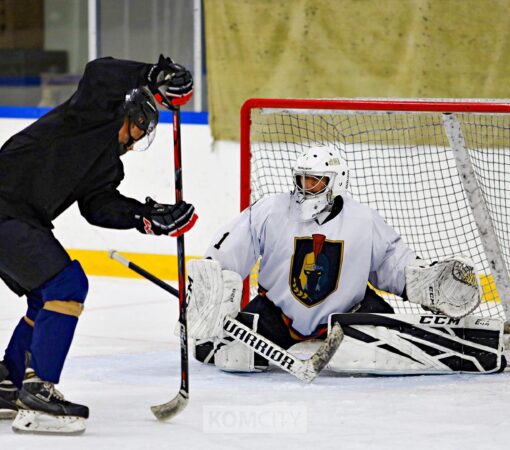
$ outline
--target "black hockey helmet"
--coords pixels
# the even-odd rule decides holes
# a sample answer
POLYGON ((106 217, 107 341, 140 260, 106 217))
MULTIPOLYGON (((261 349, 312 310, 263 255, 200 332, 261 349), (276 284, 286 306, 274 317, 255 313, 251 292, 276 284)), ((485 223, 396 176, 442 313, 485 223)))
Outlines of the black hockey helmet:
POLYGON ((146 132, 151 128, 155 128, 159 119, 159 112, 156 105, 156 102, 151 92, 146 87, 140 87, 127 92, 124 105, 127 116, 135 123, 137 127, 146 132))
POLYGON ((142 139, 145 143, 135 144, 135 150, 144 150, 151 144, 154 138, 156 129, 159 119, 159 112, 154 98, 151 92, 144 86, 128 91, 125 97, 124 108, 126 115, 131 123, 133 123, 145 133, 142 139))

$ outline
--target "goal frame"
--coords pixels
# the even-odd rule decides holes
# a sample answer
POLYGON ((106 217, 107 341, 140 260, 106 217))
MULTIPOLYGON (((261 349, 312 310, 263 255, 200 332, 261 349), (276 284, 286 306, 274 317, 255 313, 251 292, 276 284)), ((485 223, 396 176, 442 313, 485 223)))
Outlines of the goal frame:
MULTIPOLYGON (((425 99, 342 99, 264 98, 252 98, 245 101, 241 108, 240 115, 240 208, 241 212, 250 206, 251 194, 251 141, 250 137, 251 117, 251 110, 265 108, 278 110, 325 110, 378 112, 385 111, 399 112, 459 113, 510 114, 510 100, 461 99, 457 100, 425 99)), ((510 321, 510 298, 505 298, 500 291, 501 299, 506 315, 507 325, 510 321)), ((242 305, 246 305, 249 300, 249 280, 245 279, 242 305)), ((508 282, 506 282, 505 292, 509 291, 508 282)))
POLYGON ((250 126, 251 122, 250 115, 252 109, 263 108, 329 110, 327 109, 346 110, 384 111, 386 110, 406 112, 427 112, 450 113, 510 113, 510 103, 500 102, 462 101, 398 100, 385 100, 381 99, 373 100, 339 99, 293 99, 271 98, 250 98, 242 105, 241 114, 240 149, 241 153, 240 164, 240 211, 244 210, 250 203, 250 196, 251 192, 250 185, 251 180, 250 165, 250 126))

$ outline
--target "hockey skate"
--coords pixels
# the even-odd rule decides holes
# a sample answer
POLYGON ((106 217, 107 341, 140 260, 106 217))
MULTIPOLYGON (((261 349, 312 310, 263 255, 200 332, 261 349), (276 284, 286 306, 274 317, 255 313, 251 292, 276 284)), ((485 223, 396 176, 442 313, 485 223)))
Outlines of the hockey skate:
POLYGON ((37 377, 34 372, 29 369, 20 391, 17 403, 19 409, 12 426, 13 431, 24 433, 51 434, 80 434, 84 432, 86 427, 85 422, 89 415, 88 407, 66 401, 63 396, 55 387, 53 383, 44 381, 37 377))
POLYGON ((7 379, 9 373, 5 365, 0 361, 0 419, 12 419, 16 416, 18 409, 16 402, 18 398, 18 390, 11 381, 7 379))

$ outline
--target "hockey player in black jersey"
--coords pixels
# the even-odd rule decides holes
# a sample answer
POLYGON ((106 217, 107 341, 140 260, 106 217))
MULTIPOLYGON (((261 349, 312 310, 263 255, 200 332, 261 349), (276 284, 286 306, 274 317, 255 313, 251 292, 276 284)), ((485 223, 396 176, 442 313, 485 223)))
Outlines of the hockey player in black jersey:
POLYGON ((192 227, 197 218, 192 205, 182 202, 172 205, 159 204, 148 197, 145 203, 121 195, 117 189, 124 176, 121 155, 138 147, 147 147, 153 139, 159 116, 156 101, 168 109, 185 104, 192 96, 193 84, 190 72, 162 55, 156 64, 102 58, 88 63, 76 92, 65 102, 8 140, 0 150, 0 276, 15 294, 27 296, 28 310, 16 327, 0 364, 0 417, 17 415, 12 427, 17 431, 78 432, 85 430, 84 419, 88 417, 88 408, 67 401, 54 387, 58 382, 88 290, 87 278, 79 262, 71 259, 52 233, 52 221, 76 201, 81 213, 88 222, 97 226, 116 229, 135 229, 146 234, 178 236, 192 227), (57 421, 53 428, 37 421, 41 412, 49 415, 57 421))

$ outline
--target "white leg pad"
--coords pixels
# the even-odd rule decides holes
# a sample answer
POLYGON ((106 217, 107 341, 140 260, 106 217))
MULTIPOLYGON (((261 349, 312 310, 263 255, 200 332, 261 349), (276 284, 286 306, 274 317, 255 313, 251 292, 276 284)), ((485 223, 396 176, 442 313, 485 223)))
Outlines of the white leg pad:
POLYGON ((355 374, 401 375, 410 374, 494 373, 501 370, 503 345, 503 323, 499 320, 469 316, 462 319, 452 319, 445 316, 431 315, 409 315, 363 314, 359 316, 374 317, 374 323, 381 322, 389 325, 356 324, 356 315, 339 314, 334 317, 344 316, 349 325, 340 321, 346 337, 327 367, 336 372, 355 374))
POLYGON ((223 371, 232 372, 259 372, 262 371, 255 368, 254 359, 254 353, 251 349, 239 342, 234 341, 220 348, 215 355, 215 365, 223 371))
MULTIPOLYGON (((366 344, 350 337, 345 336, 341 347, 333 357, 327 367, 329 369, 341 373, 364 374, 395 375, 445 373, 445 372, 452 373, 452 371, 437 363, 426 355, 423 355, 420 361, 407 358, 387 351, 375 345, 366 344)), ((407 348, 402 350, 406 352, 412 353, 411 344, 403 342, 402 346, 407 348)), ((378 337, 383 338, 384 333, 378 332, 378 337)))
MULTIPOLYGON (((263 371, 263 368, 255 366, 255 352, 245 345, 236 341, 232 341, 217 350, 214 357, 215 365, 223 371, 232 372, 259 372, 263 371)), ((259 315, 257 314, 249 314, 253 319, 251 327, 255 331, 257 330, 259 315)))

